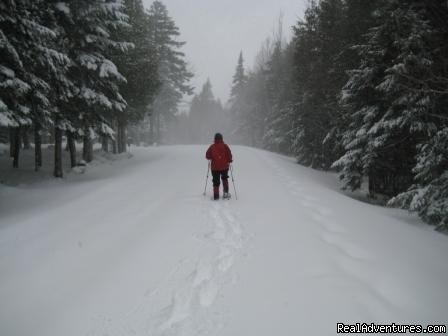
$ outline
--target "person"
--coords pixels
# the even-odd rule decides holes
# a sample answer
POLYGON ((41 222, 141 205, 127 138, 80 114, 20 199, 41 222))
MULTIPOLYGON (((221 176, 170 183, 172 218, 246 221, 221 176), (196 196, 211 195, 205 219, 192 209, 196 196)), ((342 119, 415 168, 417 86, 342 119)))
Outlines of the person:
POLYGON ((219 200, 219 194, 220 180, 222 180, 223 188, 223 199, 229 199, 230 197, 228 179, 228 173, 230 165, 232 161, 232 154, 230 149, 228 145, 224 143, 222 134, 216 132, 214 139, 214 143, 210 145, 206 152, 206 159, 211 161, 211 168, 213 179, 213 196, 214 200, 219 200))

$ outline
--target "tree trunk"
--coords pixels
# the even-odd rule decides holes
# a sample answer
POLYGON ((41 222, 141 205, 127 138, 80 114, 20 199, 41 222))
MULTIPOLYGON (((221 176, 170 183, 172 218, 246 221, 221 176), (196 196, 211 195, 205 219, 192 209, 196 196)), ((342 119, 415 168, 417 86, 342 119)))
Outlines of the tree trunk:
POLYGON ((116 133, 115 134, 114 138, 112 140, 112 153, 114 154, 118 154, 118 129, 117 122, 115 119, 113 122, 113 127, 116 133))
POLYGON ((155 113, 153 112, 151 112, 150 119, 150 126, 149 139, 149 143, 150 145, 154 144, 154 131, 155 117, 155 113))
POLYGON ((83 140, 83 157, 84 161, 88 163, 92 161, 93 159, 93 143, 91 137, 90 139, 90 134, 86 135, 84 135, 83 140))
POLYGON ((118 152, 121 153, 126 152, 126 139, 126 122, 123 120, 118 120, 118 152))
POLYGON ((62 131, 60 128, 56 127, 54 130, 54 145, 55 143, 54 150, 54 177, 58 178, 62 178, 63 176, 62 163, 62 131))
POLYGON ((104 152, 108 153, 109 151, 109 138, 106 136, 102 136, 102 148, 104 152))
POLYGON ((73 168, 77 165, 76 154, 76 146, 73 133, 71 132, 67 132, 67 146, 69 150, 70 154, 71 169, 72 168, 73 168))
POLYGON ((370 173, 368 178, 368 182, 369 196, 371 199, 375 199, 376 197, 376 184, 375 177, 373 173, 370 173))
POLYGON ((117 143, 117 149, 118 153, 122 153, 122 137, 121 132, 122 130, 119 123, 117 123, 117 137, 116 135, 117 143))
POLYGON ((14 149, 15 143, 15 128, 11 127, 9 129, 9 134, 10 152, 10 157, 12 158, 14 157, 15 147, 14 149))
POLYGON ((160 118, 160 114, 158 113, 156 117, 156 137, 155 142, 158 143, 160 142, 161 138, 161 129, 160 118))
POLYGON ((48 138, 46 139, 50 142, 48 143, 55 143, 55 137, 54 130, 55 129, 51 128, 49 134, 49 140, 48 138))
POLYGON ((126 152, 127 150, 127 127, 125 122, 121 125, 122 131, 121 129, 122 141, 122 152, 126 152))
POLYGON ((116 138, 114 141, 113 139, 112 146, 112 150, 113 154, 118 154, 118 144, 116 138))
POLYGON ((41 147, 42 140, 41 142, 40 126, 37 124, 35 124, 34 129, 34 139, 35 159, 35 171, 38 171, 41 166, 42 168, 42 145, 41 147))
POLYGON ((20 127, 18 127, 14 129, 13 140, 13 146, 12 144, 13 150, 13 168, 18 168, 19 166, 19 157, 21 144, 20 133, 20 127))
POLYGON ((24 127, 22 131, 23 147, 24 150, 28 150, 31 149, 31 145, 28 132, 29 128, 28 127, 24 127))
POLYGON ((117 150, 117 154, 120 153, 121 153, 121 133, 120 135, 121 130, 117 122, 116 133, 116 140, 117 150))

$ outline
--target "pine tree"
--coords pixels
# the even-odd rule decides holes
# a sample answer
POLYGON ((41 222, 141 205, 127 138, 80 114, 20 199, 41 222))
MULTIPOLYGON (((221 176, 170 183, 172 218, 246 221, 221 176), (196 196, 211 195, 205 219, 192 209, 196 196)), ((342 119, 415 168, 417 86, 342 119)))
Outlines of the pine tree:
POLYGON ((424 10, 415 1, 392 1, 384 4, 377 12, 378 26, 370 31, 367 44, 357 47, 363 60, 360 68, 351 72, 351 77, 345 88, 345 101, 352 111, 351 122, 344 136, 346 154, 334 164, 342 169, 341 175, 347 188, 355 189, 360 188, 363 178, 367 176, 369 183, 369 193, 373 197, 378 193, 391 197, 408 188, 412 182, 412 168, 415 163, 416 147, 421 135, 432 131, 433 124, 427 120, 427 113, 431 109, 432 99, 425 89, 425 78, 431 71, 432 59, 427 45, 432 31, 424 17, 424 10))
POLYGON ((124 0, 124 12, 129 18, 127 26, 121 26, 119 30, 116 30, 114 36, 117 40, 128 41, 135 46, 125 53, 119 52, 112 55, 112 59, 117 66, 119 71, 128 80, 120 84, 120 92, 128 104, 125 113, 122 113, 118 119, 118 130, 117 135, 118 145, 117 151, 122 152, 126 150, 126 127, 129 123, 133 125, 143 122, 149 112, 148 107, 153 101, 156 92, 160 84, 157 70, 158 62, 156 51, 155 43, 151 36, 150 25, 150 18, 145 12, 141 0, 124 0))
POLYGON ((271 59, 268 63, 267 74, 267 82, 266 93, 269 100, 270 107, 266 116, 266 131, 263 137, 263 147, 267 149, 279 152, 286 154, 290 154, 293 138, 293 125, 290 124, 293 119, 293 76, 290 70, 292 66, 293 49, 291 44, 284 49, 282 48, 281 41, 277 41, 271 59))
POLYGON ((188 84, 193 75, 187 68, 187 62, 184 60, 185 54, 179 50, 186 43, 177 41, 177 39, 180 34, 179 29, 173 20, 169 15, 166 7, 161 1, 154 1, 148 12, 150 28, 150 35, 153 42, 155 44, 158 63, 158 74, 161 84, 151 108, 151 117, 150 130, 152 142, 160 142, 161 138, 161 129, 163 124, 167 124, 173 117, 177 111, 178 105, 184 94, 192 94, 192 87, 188 84))
POLYGON ((320 169, 327 169, 331 164, 334 153, 333 142, 329 141, 334 129, 334 121, 340 118, 340 109, 338 103, 338 94, 343 81, 344 70, 340 65, 339 57, 344 47, 344 35, 342 30, 344 17, 344 3, 340 0, 324 0, 318 3, 312 1, 305 14, 305 18, 295 28, 295 35, 294 39, 295 51, 294 60, 296 97, 295 110, 295 126, 297 130, 294 141, 293 151, 299 162, 320 169))
POLYGON ((238 59, 238 61, 234 76, 233 77, 233 84, 231 90, 231 99, 235 99, 236 100, 238 96, 244 89, 245 85, 247 82, 247 77, 245 73, 244 62, 243 54, 241 50, 238 59))
POLYGON ((192 101, 189 114, 189 129, 191 141, 194 143, 208 143, 216 132, 223 132, 223 117, 224 111, 220 102, 213 97, 212 86, 210 80, 208 79, 202 88, 200 94, 195 96, 192 101))
POLYGON ((245 111, 244 93, 247 83, 248 79, 246 73, 244 65, 244 60, 242 50, 239 55, 236 68, 233 77, 233 81, 230 98, 229 100, 231 120, 232 120, 231 129, 232 134, 237 135, 236 140, 238 142, 244 142, 244 138, 242 129, 241 125, 242 121, 245 111))
POLYGON ((29 116, 29 109, 22 105, 25 96, 31 89, 30 85, 26 81, 27 70, 20 54, 25 47, 23 40, 24 36, 27 32, 25 18, 25 8, 22 3, 11 1, 5 1, 0 3, 0 51, 1 55, 0 74, 0 96, 0 125, 8 127, 18 127, 24 124, 31 124, 31 120, 29 116))
POLYGON ((412 185, 409 190, 393 198, 388 202, 389 206, 397 206, 417 213, 421 218, 430 223, 437 225, 437 229, 443 231, 448 232, 448 126, 436 133, 426 144, 418 146, 417 163, 413 170, 415 174, 415 184, 412 185))
POLYGON ((432 29, 427 50, 431 56, 431 69, 425 68, 424 78, 411 74, 405 74, 408 81, 406 88, 411 92, 418 95, 427 94, 431 102, 424 105, 429 105, 416 127, 425 131, 419 133, 417 149, 416 163, 412 171, 414 175, 414 183, 409 189, 390 200, 389 205, 402 207, 416 213, 426 221, 437 226, 438 230, 448 232, 448 114, 446 107, 448 100, 448 57, 448 46, 444 42, 448 36, 448 25, 445 19, 448 14, 448 4, 444 1, 432 1, 424 4, 423 8, 420 8, 420 12, 432 29))
POLYGON ((49 4, 43 1, 31 1, 22 0, 3 2, 0 6, 0 37, 2 41, 0 48, 2 55, 2 80, 1 84, 2 90, 2 95, 0 99, 0 107, 3 111, 0 122, 4 125, 15 127, 12 131, 11 151, 14 157, 13 166, 18 168, 18 162, 20 143, 20 127, 26 127, 33 124, 35 131, 35 140, 36 170, 42 163, 40 149, 39 132, 43 125, 48 125, 54 123, 54 117, 57 113, 49 84, 54 77, 64 73, 69 61, 65 54, 58 52, 55 48, 54 41, 57 35, 55 31, 44 25, 53 23, 49 4))
POLYGON ((72 121, 72 131, 83 137, 84 144, 83 155, 84 160, 88 162, 92 160, 92 142, 97 133, 113 137, 113 133, 110 120, 118 118, 126 110, 126 102, 119 91, 119 84, 126 81, 115 65, 109 58, 111 50, 125 52, 133 46, 128 43, 116 41, 111 38, 112 30, 126 24, 127 17, 123 14, 121 0, 98 0, 94 1, 86 0, 78 1, 72 0, 65 3, 64 10, 60 22, 63 32, 63 42, 68 48, 68 55, 72 62, 69 73, 69 77, 73 83, 72 90, 72 97, 65 110, 69 111, 72 121))
POLYGON ((230 107, 230 114, 233 124, 231 133, 235 135, 236 142, 250 146, 261 147, 264 130, 264 122, 265 116, 269 107, 269 101, 266 92, 267 79, 266 72, 266 64, 260 64, 256 71, 246 74, 242 53, 240 53, 233 80, 233 84, 231 92, 231 96, 229 101, 230 107))
POLYGON ((45 14, 41 19, 45 22, 55 31, 56 35, 50 45, 58 52, 51 53, 54 60, 49 67, 40 69, 43 74, 52 87, 47 96, 51 102, 52 109, 51 122, 47 123, 35 124, 35 134, 36 164, 39 160, 36 158, 41 158, 41 141, 40 130, 47 129, 50 124, 53 128, 54 140, 54 165, 53 176, 58 177, 63 177, 62 152, 62 141, 63 131, 73 128, 72 117, 64 110, 73 96, 73 84, 69 76, 69 69, 72 63, 67 53, 67 47, 64 43, 63 38, 63 30, 59 24, 60 17, 66 14, 67 8, 65 4, 54 0, 43 2, 42 7, 45 14))

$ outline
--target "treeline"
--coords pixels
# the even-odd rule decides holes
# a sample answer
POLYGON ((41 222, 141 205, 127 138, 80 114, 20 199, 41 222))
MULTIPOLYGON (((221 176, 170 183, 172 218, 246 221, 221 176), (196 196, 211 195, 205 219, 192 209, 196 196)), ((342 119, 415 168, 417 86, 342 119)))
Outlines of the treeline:
POLYGON ((67 1, 45 0, 5 0, 0 3, 0 127, 9 129, 10 151, 14 167, 18 167, 22 139, 28 144, 28 133, 34 133, 35 170, 42 166, 42 134, 51 133, 54 143, 54 176, 59 177, 63 176, 62 157, 63 136, 66 137, 72 167, 77 165, 76 141, 83 141, 83 158, 87 163, 92 160, 93 140, 100 138, 104 150, 118 153, 126 151, 126 127, 152 118, 150 138, 155 141, 163 117, 173 112, 183 94, 191 91, 188 82, 192 75, 187 69, 183 53, 179 51, 184 42, 177 42, 179 31, 162 2, 156 0, 146 12, 141 0, 73 0, 67 1), (161 99, 164 107, 159 107, 161 99))
POLYGON ((285 44, 281 36, 263 47, 255 69, 246 74, 241 56, 238 64, 230 102, 234 128, 241 143, 294 155, 301 164, 324 170, 337 169, 346 189, 366 188, 371 198, 385 198, 389 205, 405 208, 416 212, 426 221, 437 225, 439 229, 448 229, 448 44, 448 5, 446 1, 388 0, 365 1, 361 0, 321 0, 311 1, 303 19, 295 25, 293 40, 285 44))
POLYGON ((219 99, 215 99, 214 95, 212 91, 212 86, 210 80, 207 80, 203 86, 201 92, 197 95, 195 95, 191 103, 187 121, 187 125, 189 134, 189 143, 200 144, 206 144, 212 141, 216 132, 227 129, 226 125, 228 122, 225 111, 219 99))
POLYGON ((173 144, 208 144, 214 140, 214 136, 216 132, 223 132, 227 140, 230 127, 229 113, 223 106, 219 98, 215 98, 210 78, 203 84, 201 91, 193 96, 193 99, 188 104, 188 111, 186 108, 182 113, 178 113, 169 125, 166 139, 173 144))

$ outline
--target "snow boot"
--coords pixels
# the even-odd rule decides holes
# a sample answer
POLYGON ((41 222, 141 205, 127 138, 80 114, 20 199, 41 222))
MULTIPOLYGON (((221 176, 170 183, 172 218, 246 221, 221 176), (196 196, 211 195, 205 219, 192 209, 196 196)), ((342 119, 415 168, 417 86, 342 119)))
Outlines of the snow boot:
POLYGON ((215 200, 219 200, 219 186, 215 187, 213 187, 214 197, 213 199, 215 200))
POLYGON ((223 195, 223 199, 227 199, 227 200, 231 198, 231 194, 228 192, 224 192, 223 195))

